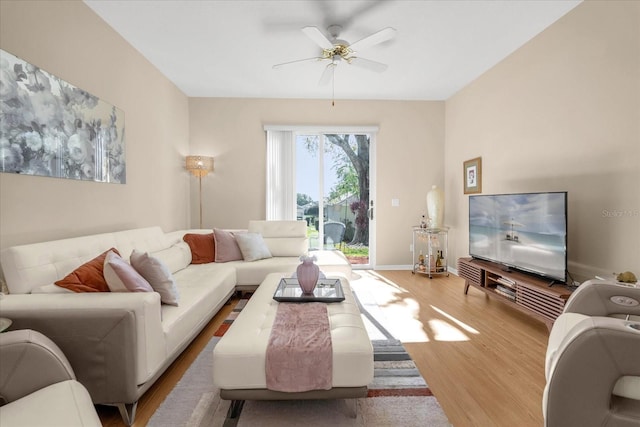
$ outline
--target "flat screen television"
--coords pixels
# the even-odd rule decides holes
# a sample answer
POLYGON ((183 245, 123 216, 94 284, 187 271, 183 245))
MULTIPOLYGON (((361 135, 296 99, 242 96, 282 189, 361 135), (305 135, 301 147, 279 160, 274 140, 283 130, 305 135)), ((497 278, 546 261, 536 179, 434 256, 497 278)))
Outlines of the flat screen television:
POLYGON ((567 192, 543 192, 539 193, 504 194, 496 195, 471 195, 469 199, 469 252, 472 257, 494 262, 502 265, 566 283, 567 275, 567 192))

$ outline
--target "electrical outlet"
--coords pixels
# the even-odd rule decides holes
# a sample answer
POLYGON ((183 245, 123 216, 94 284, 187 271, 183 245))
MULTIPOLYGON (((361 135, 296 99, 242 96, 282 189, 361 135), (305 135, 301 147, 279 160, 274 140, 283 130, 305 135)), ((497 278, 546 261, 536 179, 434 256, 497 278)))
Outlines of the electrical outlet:
POLYGON ((409 251, 412 252, 413 252, 413 244, 410 244, 410 246, 409 251))

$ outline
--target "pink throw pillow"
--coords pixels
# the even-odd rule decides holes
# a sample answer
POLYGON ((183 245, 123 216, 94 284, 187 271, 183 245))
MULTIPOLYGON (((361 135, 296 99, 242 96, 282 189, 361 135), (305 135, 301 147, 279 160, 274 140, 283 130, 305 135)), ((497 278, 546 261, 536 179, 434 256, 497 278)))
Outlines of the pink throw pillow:
POLYGON ((214 229, 215 253, 215 262, 226 262, 239 260, 243 260, 242 253, 234 236, 231 232, 215 228, 214 229))
POLYGON ((151 285, 129 264, 117 254, 110 250, 106 256, 104 263, 104 275, 109 289, 113 292, 153 292, 151 285))

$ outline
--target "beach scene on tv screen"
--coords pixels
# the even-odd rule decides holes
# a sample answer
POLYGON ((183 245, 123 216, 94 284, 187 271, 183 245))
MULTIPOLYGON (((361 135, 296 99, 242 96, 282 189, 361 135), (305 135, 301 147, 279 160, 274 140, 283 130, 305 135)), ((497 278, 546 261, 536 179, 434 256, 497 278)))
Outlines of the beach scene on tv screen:
POLYGON ((470 255, 495 261, 543 275, 561 279, 565 277, 566 247, 566 218, 565 193, 538 193, 534 194, 522 194, 469 197, 469 249, 470 255))

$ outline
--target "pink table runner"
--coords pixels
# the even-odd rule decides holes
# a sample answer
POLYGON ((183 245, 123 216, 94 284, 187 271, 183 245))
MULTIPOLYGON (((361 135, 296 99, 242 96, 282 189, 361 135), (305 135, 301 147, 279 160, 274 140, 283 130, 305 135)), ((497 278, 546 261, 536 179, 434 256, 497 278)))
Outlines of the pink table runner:
POLYGON ((329 390, 332 386, 332 358, 333 354, 329 322, 326 303, 280 303, 277 312, 271 332, 266 353, 266 364, 265 368, 267 389, 286 392, 300 392, 312 390, 329 390))

